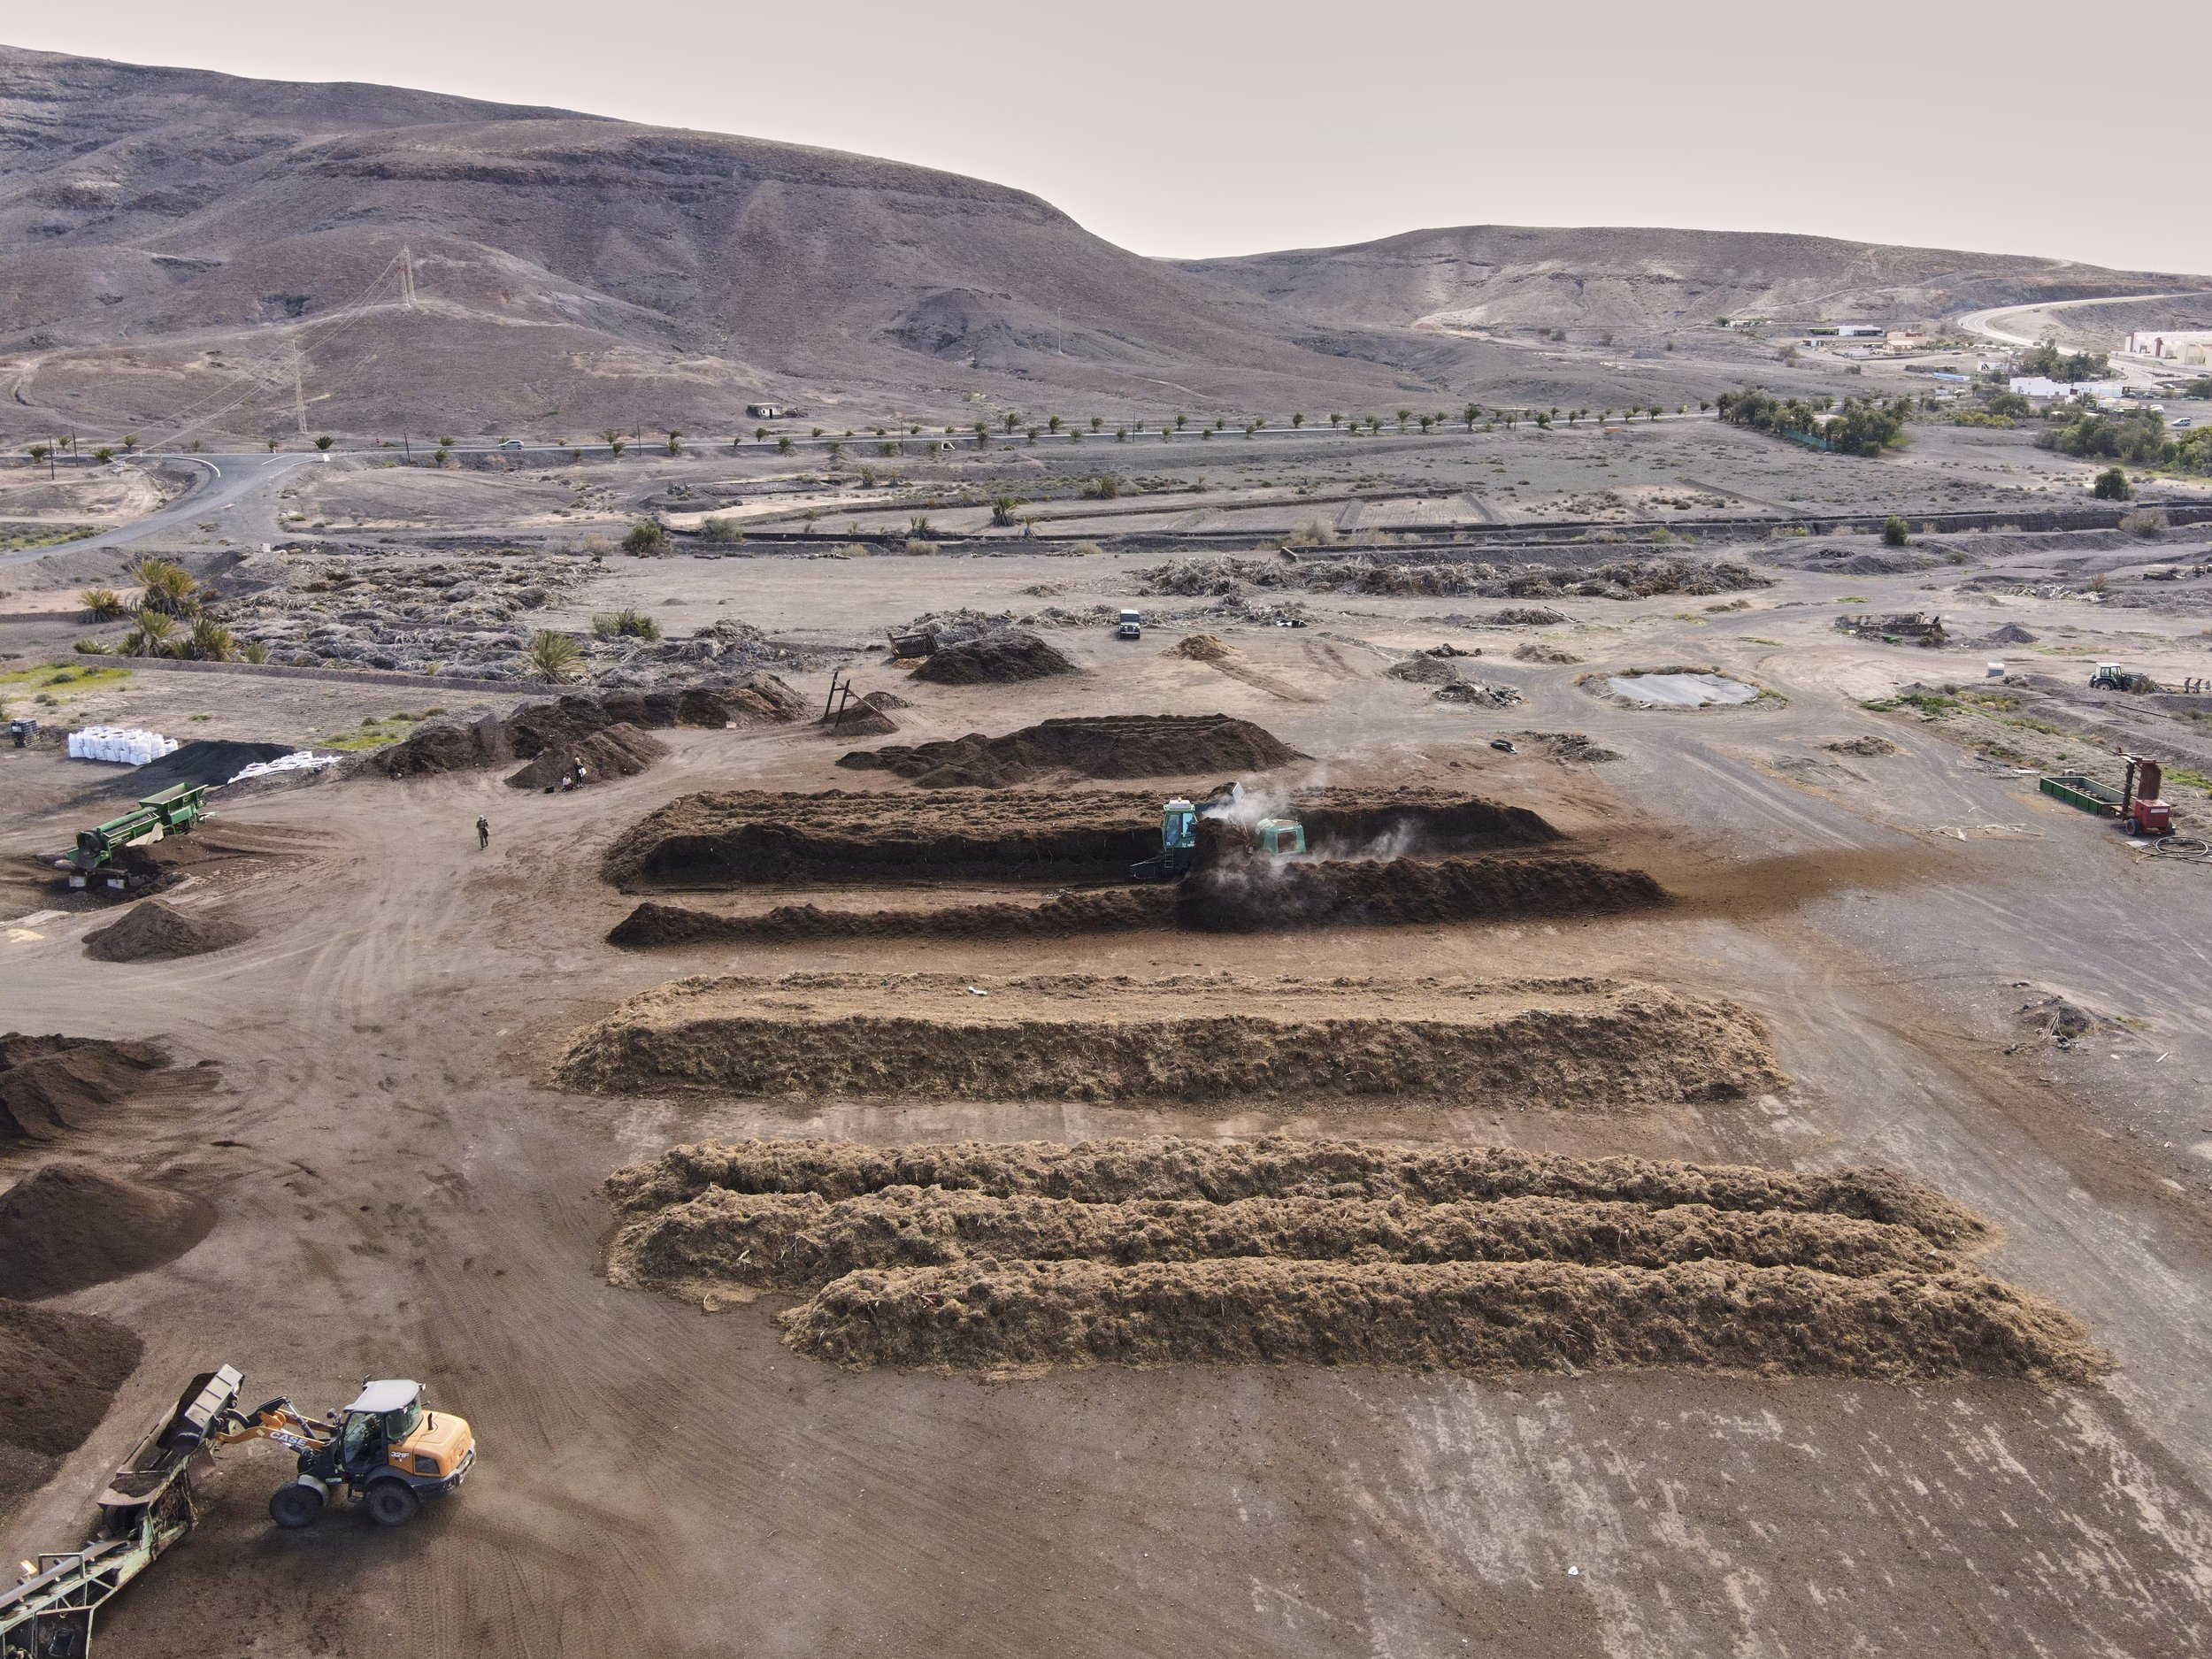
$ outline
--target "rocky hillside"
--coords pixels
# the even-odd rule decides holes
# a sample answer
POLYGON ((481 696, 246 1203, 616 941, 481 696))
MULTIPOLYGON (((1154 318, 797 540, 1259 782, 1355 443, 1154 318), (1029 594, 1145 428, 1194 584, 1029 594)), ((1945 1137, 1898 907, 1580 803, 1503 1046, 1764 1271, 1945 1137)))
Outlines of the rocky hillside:
POLYGON ((796 400, 851 420, 957 406, 971 390, 1018 403, 1047 396, 1073 413, 1090 397, 1152 409, 1164 398, 1263 407, 1320 403, 1348 385, 1391 396, 1394 372, 1312 354, 1259 327, 1204 280, 1111 246, 1026 193, 926 169, 829 151, 375 88, 295 86, 0 49, 0 345, 9 358, 16 423, 58 419, 95 430, 259 432, 590 432, 606 425, 734 429, 749 399, 796 400))
POLYGON ((1311 325, 1357 328, 1440 326, 1579 328, 1652 334, 1710 324, 1717 316, 1757 316, 1786 320, 1863 320, 1909 326, 1982 307, 2116 294, 2212 288, 2212 279, 2116 272, 2062 261, 1867 244, 1814 236, 1645 228, 1547 228, 1481 226, 1416 232, 1352 246, 1179 263, 1182 270, 1234 288, 1311 325))

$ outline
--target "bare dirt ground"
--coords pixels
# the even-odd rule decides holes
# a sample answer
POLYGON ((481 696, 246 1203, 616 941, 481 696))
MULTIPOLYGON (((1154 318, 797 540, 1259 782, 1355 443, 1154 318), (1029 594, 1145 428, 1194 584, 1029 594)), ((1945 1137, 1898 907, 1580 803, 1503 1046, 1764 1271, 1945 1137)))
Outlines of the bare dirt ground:
MULTIPOLYGON (((605 879, 604 855, 679 796, 853 790, 840 744, 804 726, 657 732, 670 751, 640 774, 549 796, 508 789, 498 770, 219 796, 205 844, 231 849, 164 902, 218 910, 251 936, 204 956, 109 964, 81 949, 113 909, 56 906, 21 856, 66 844, 106 775, 45 749, 0 749, 11 1026, 168 1044, 204 1084, 95 1104, 45 1143, 0 1146, 6 1177, 59 1156, 211 1205, 213 1231, 175 1259, 31 1304, 114 1321, 146 1349, 82 1443, 32 1470, 0 1535, 19 1555, 73 1542, 107 1468, 187 1376, 223 1360, 319 1410, 373 1374, 413 1374, 477 1426, 483 1459, 465 1493, 400 1532, 338 1514, 306 1534, 276 1534, 261 1504, 289 1464, 265 1448, 217 1464, 207 1525, 119 1600, 101 1640, 140 1655, 1009 1652, 1589 1655, 1985 1652, 2200 1654, 2212 1609, 2212 1031, 2203 995, 2212 871, 2156 857, 2034 790, 2032 744, 2111 767, 2092 718, 2184 735, 2188 699, 2088 693, 2089 664, 2116 657, 2170 682, 2212 671, 2196 578, 2143 581, 2151 565, 2202 562, 2200 532, 2152 539, 1916 535, 1910 560, 1832 572, 1806 551, 1876 552, 1872 537, 1700 542, 1772 582, 1709 596, 1549 595, 1550 623, 1489 621, 1506 602, 1420 592, 1299 591, 1305 628, 1273 626, 1274 592, 1147 595, 1161 549, 1009 544, 983 557, 619 558, 551 610, 563 626, 618 604, 856 649, 926 613, 1146 607, 1146 637, 1125 644, 1089 619, 1050 629, 1079 672, 1007 687, 918 683, 879 649, 846 654, 861 690, 896 691, 896 744, 1002 733, 1058 715, 1217 712, 1256 722, 1299 754, 1281 788, 1476 796, 1541 815, 1579 856, 1650 873, 1677 902, 1617 911, 1276 933, 715 939, 637 952, 605 941, 639 900, 605 879), (818 1135, 884 1145, 1175 1134, 1215 1142, 1270 1133, 1830 1171, 1886 1164, 1988 1218, 1978 1268, 2073 1317, 2115 1368, 2093 1384, 1947 1375, 1902 1381, 1655 1366, 1506 1372, 1185 1359, 1155 1367, 845 1368, 792 1352, 769 1318, 608 1282, 609 1173, 693 1141, 818 1135), (800 974, 976 984, 1078 974, 1156 981, 1619 979, 1756 1018, 1782 1079, 1729 1100, 1589 1087, 1601 1111, 1472 1091, 1259 1091, 1232 1100, 965 1098, 922 1088, 590 1093, 556 1075, 575 1035, 680 977, 800 974), (1743 708, 1640 711, 1589 694, 1581 676, 1694 663, 1769 690, 1743 708), (1388 668, 1448 639, 1510 704, 1448 703, 1388 668), (1955 644, 1929 650, 1838 633, 1839 612, 1940 611, 1955 644), (1249 679, 1174 649, 1198 631, 1225 641, 1249 679), (2090 1016, 2062 1048, 2039 1014, 2057 995, 2090 1016), (1618 758, 1593 765, 1530 733, 1579 733, 1618 758), (1971 703, 1943 685, 2019 694, 2016 706, 1971 703), (1519 659, 1534 639, 1582 661, 1519 659)), ((419 687, 145 669, 56 695, 49 713, 281 742, 425 710, 419 687)), ((1762 495, 1986 501, 2034 451, 1984 460, 1946 438, 1855 473, 1775 450, 1774 477, 1716 480, 1762 495)), ((700 903, 907 909, 1049 896, 1056 884, 971 870, 846 882, 808 870, 700 903)), ((12 570, 0 669, 61 661, 80 625, 38 597, 88 578, 12 570)), ((988 836, 991 792, 883 783, 886 835, 919 810, 988 836)), ((2170 778, 2184 826, 2212 818, 2203 786, 2170 778)), ((789 676, 810 700, 827 691, 827 667, 789 676)))

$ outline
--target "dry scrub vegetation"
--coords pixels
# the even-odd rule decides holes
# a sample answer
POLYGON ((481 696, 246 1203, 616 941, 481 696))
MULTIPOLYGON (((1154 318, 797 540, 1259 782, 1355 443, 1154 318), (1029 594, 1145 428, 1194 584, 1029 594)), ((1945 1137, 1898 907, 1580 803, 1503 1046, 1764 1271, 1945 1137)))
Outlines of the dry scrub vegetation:
POLYGON ((614 1281, 716 1302, 766 1290, 805 1294, 780 1320, 787 1346, 843 1364, 994 1369, 1100 1363, 1358 1363, 1488 1372, 1655 1363, 1898 1379, 1970 1372, 2079 1383, 2106 1363, 2070 1317, 1984 1274, 1960 1253, 1986 1236, 1982 1223, 1939 1194, 1879 1168, 1812 1175, 1623 1158, 1586 1160, 1497 1148, 1431 1149, 1273 1138, 1247 1144, 1166 1140, 875 1147, 818 1140, 687 1146, 615 1174, 607 1189, 625 1219, 609 1255, 614 1281))

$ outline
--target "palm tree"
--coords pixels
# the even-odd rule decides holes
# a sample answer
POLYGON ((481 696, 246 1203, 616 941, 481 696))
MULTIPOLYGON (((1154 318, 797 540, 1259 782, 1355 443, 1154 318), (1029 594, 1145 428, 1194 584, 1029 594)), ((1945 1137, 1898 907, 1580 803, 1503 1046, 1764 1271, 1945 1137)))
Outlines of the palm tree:
POLYGON ((769 429, 764 426, 756 426, 755 435, 757 441, 765 441, 769 435, 769 429))
POLYGON ((1412 411, 1405 408, 1400 408, 1394 412, 1398 429, 1402 434, 1405 431, 1412 411))
POLYGON ((319 452, 327 453, 334 445, 334 440, 331 434, 320 434, 314 439, 314 447, 319 452))
POLYGON ((1022 503, 1021 498, 1007 495, 998 495, 991 499, 991 522, 995 526, 1010 527, 1017 522, 1016 514, 1018 509, 1022 503))
POLYGON ((123 448, 127 453, 134 452, 138 445, 138 441, 134 434, 127 434, 122 440, 123 448))
POLYGON ((96 622, 111 620, 125 614, 126 607, 120 595, 112 589, 102 586, 85 589, 79 596, 90 619, 96 622))
POLYGON ((159 611, 142 609, 137 614, 134 626, 123 640, 119 648, 123 655, 143 657, 157 656, 175 636, 178 626, 173 618, 159 611))
POLYGON ((668 429, 666 433, 666 452, 672 457, 681 452, 681 431, 678 429, 668 429))
POLYGON ((280 441, 274 437, 270 437, 265 440, 266 449, 273 454, 280 447, 280 441))
POLYGON ((233 660, 235 654, 235 644, 231 632, 211 618, 203 616, 195 624, 188 640, 182 648, 190 657, 199 660, 222 662, 233 660))
POLYGON ((532 635, 525 652, 526 659, 538 678, 549 683, 558 683, 574 679, 582 653, 579 642, 567 634, 550 630, 541 630, 532 635))
POLYGON ((1294 429, 1302 428, 1306 417, 1301 412, 1294 412, 1291 419, 1292 424, 1294 429))
POLYGON ((1063 425, 1062 418, 1056 414, 1048 418, 1047 424, 1047 429, 1056 435, 1061 431, 1063 425))
POLYGON ((1010 434, 1016 429, 1021 419, 1018 412, 1010 411, 1003 416, 1004 429, 1010 434))
POLYGON ((197 608, 195 595, 197 585, 182 565, 165 558, 148 555, 127 568, 126 574, 143 589, 140 608, 175 617, 189 614, 197 608))
POLYGON ((1178 413, 1174 419, 1174 424, 1176 430, 1180 431, 1186 427, 1187 421, 1187 414, 1178 413))
POLYGON ((1103 418, 1094 414, 1089 419, 1088 422, 1090 429, 1094 433, 1102 429, 1104 423, 1103 418))

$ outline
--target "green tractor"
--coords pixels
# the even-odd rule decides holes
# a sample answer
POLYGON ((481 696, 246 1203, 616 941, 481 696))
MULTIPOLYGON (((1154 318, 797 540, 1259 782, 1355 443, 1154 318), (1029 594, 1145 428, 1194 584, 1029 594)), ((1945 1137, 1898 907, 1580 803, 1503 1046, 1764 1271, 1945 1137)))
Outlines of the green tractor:
MULTIPOLYGON (((1163 809, 1161 854, 1130 866, 1130 878, 1134 880, 1179 880, 1189 872, 1197 847, 1199 819, 1217 809, 1230 806, 1240 790, 1199 803, 1180 796, 1170 799, 1163 809)), ((1261 818, 1251 828, 1250 844, 1255 852, 1284 856, 1303 855, 1307 849, 1303 826, 1296 818, 1261 818)))
POLYGON ((56 867, 66 872, 68 887, 82 890, 96 881, 114 892, 132 892, 147 886, 155 877, 143 862, 121 859, 126 849, 155 843, 168 835, 189 832, 206 816, 205 784, 178 785, 139 802, 132 811, 77 833, 73 849, 54 859, 56 867))

